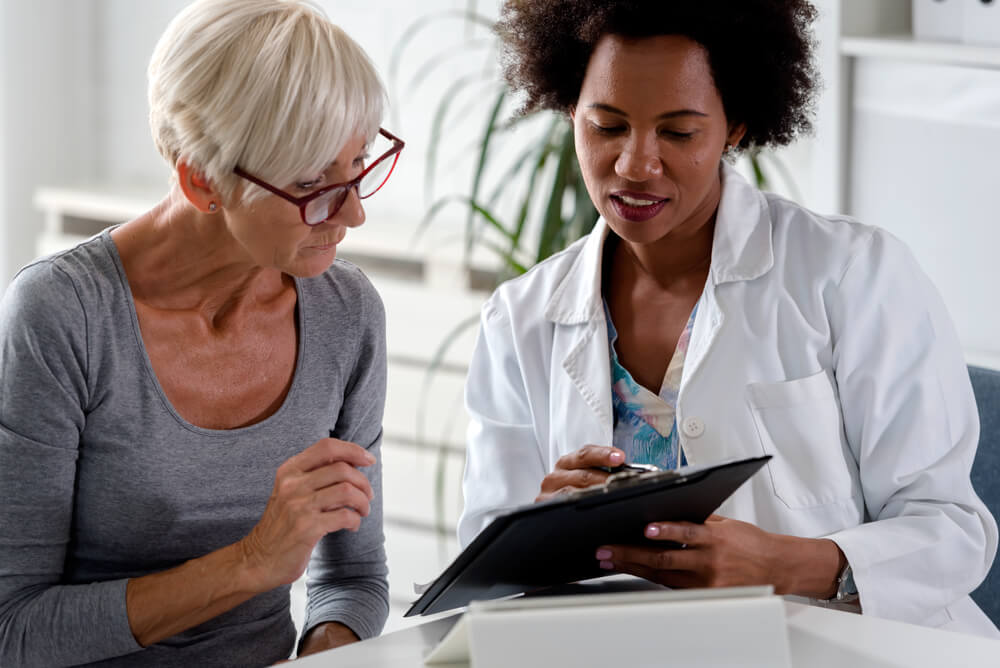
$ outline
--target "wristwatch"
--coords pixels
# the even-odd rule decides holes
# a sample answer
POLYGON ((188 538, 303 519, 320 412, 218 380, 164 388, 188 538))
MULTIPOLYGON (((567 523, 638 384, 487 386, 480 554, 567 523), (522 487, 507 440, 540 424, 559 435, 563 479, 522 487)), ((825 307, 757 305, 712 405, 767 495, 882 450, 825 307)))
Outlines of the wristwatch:
POLYGON ((840 603, 847 603, 859 600, 858 591, 854 579, 851 565, 848 563, 840 575, 837 579, 838 588, 834 597, 828 600, 840 603))

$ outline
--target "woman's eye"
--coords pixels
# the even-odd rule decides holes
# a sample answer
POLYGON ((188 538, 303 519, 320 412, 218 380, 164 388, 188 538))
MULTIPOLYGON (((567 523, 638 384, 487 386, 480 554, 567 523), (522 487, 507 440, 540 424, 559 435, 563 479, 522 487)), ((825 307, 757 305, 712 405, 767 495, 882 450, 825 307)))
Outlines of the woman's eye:
POLYGON ((316 187, 321 183, 321 179, 314 179, 314 180, 302 182, 296 182, 295 185, 296 188, 302 190, 310 190, 316 187))
POLYGON ((678 131, 664 130, 661 134, 671 138, 683 140, 689 139, 694 136, 695 132, 686 132, 678 131))
POLYGON ((591 125, 598 134, 611 135, 621 134, 625 130, 624 126, 616 125, 607 126, 595 123, 591 125))

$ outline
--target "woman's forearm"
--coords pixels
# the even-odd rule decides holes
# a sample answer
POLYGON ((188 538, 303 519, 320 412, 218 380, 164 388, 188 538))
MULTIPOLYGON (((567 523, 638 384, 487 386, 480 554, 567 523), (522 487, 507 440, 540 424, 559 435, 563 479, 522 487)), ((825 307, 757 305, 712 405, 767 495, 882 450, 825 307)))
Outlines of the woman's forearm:
POLYGON ((147 647, 218 616, 266 590, 257 582, 249 567, 240 543, 235 543, 166 571, 131 579, 127 582, 126 601, 128 620, 135 639, 142 647, 147 647))

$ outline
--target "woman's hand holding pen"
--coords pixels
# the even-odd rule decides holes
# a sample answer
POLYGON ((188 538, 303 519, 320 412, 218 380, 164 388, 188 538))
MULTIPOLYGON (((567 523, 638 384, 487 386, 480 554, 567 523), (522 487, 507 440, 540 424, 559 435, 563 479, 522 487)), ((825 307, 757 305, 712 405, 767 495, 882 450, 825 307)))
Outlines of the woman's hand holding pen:
POLYGON ((670 541, 670 546, 611 545, 599 547, 595 555, 603 569, 627 573, 674 588, 738 586, 772 584, 777 594, 795 594, 817 598, 828 598, 836 592, 836 578, 846 562, 838 546, 832 540, 801 538, 766 532, 752 524, 712 514, 702 525, 688 522, 657 522, 646 525, 645 536, 655 541, 670 541))
POLYGON ((583 488, 605 482, 611 469, 625 464, 625 453, 618 448, 593 445, 587 445, 575 451, 563 456, 557 461, 554 470, 543 478, 540 492, 535 501, 544 501, 573 488, 583 488))
POLYGON ((263 590, 294 582, 304 572, 315 545, 325 534, 345 529, 355 531, 360 527, 361 519, 368 515, 373 492, 367 477, 358 468, 373 465, 376 459, 363 448, 355 444, 326 437, 284 462, 277 471, 271 496, 259 522, 240 543, 245 562, 263 590))

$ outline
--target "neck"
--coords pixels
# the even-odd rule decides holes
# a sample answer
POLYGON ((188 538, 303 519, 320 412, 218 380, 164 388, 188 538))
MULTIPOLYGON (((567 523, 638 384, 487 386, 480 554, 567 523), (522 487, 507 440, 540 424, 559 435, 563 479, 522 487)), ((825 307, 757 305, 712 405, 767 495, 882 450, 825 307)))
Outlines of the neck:
POLYGON ((667 291, 691 279, 703 283, 711 262, 715 224, 714 215, 690 233, 685 234, 679 231, 651 244, 638 244, 620 240, 615 253, 615 264, 620 266, 624 274, 634 281, 650 282, 667 291))
POLYGON ((273 299, 284 293, 293 283, 279 271, 255 265, 218 216, 204 214, 192 207, 176 188, 152 210, 115 230, 112 236, 121 257, 134 299, 154 308, 169 310, 197 310, 211 323, 235 313, 243 307, 273 299))

